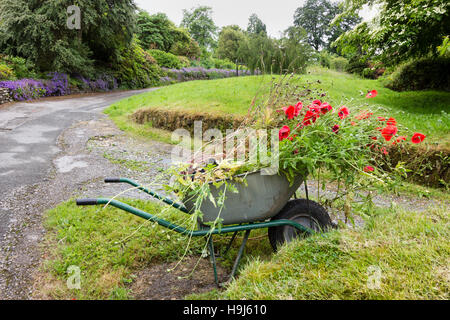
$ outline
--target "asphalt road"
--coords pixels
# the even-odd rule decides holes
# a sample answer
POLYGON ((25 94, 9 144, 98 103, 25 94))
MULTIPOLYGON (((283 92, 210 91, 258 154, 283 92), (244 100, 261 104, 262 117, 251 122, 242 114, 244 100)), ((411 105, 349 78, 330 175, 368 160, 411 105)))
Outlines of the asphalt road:
POLYGON ((28 103, 17 103, 0 110, 0 196, 10 190, 22 186, 37 183, 46 177, 52 165, 52 160, 59 151, 56 141, 61 132, 76 122, 90 120, 98 117, 102 110, 113 103, 127 97, 155 89, 155 88, 141 90, 117 92, 99 95, 39 101, 28 103))

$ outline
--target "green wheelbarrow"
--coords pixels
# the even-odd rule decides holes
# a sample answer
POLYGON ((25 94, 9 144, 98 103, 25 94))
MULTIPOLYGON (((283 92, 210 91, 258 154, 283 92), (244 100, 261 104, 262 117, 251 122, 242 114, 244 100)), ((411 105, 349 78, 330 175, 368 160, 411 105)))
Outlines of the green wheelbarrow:
MULTIPOLYGON (((204 201, 200 209, 203 215, 202 220, 198 222, 199 228, 193 231, 159 218, 149 213, 128 205, 120 201, 102 198, 94 199, 80 199, 75 202, 80 206, 95 205, 110 205, 160 225, 173 231, 187 236, 200 237, 208 236, 208 247, 214 272, 215 283, 219 286, 213 240, 213 235, 233 233, 231 239, 226 248, 225 253, 229 250, 239 232, 245 232, 243 239, 233 266, 229 280, 233 278, 236 272, 250 234, 251 230, 268 228, 268 235, 270 243, 274 251, 284 244, 298 237, 306 237, 318 232, 323 232, 333 226, 332 222, 326 210, 318 204, 308 199, 308 191, 306 181, 305 186, 306 199, 291 199, 304 180, 299 177, 290 183, 286 177, 281 175, 263 175, 259 171, 243 175, 246 179, 246 184, 234 181, 230 181, 239 192, 227 194, 222 210, 209 201, 204 201), (223 227, 219 228, 208 227, 205 223, 216 221, 219 216, 223 227)), ((125 178, 110 178, 105 180, 106 183, 123 183, 131 185, 168 205, 173 207, 186 214, 191 214, 194 210, 194 201, 185 199, 181 204, 147 189, 135 181, 125 178)), ((219 187, 211 186, 211 192, 216 198, 224 186, 219 187)))

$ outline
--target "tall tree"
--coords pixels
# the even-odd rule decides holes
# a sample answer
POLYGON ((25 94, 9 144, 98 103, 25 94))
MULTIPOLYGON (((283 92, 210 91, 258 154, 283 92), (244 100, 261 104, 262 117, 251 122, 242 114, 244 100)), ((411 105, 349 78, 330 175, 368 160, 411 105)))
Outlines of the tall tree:
POLYGON ((67 25, 68 15, 67 8, 73 5, 73 1, 69 0, 52 1, 30 0, 1 0, 0 5, 0 46, 6 54, 24 57, 30 60, 42 71, 53 71, 76 72, 84 74, 91 69, 94 60, 108 62, 118 57, 118 50, 131 42, 134 29, 135 6, 133 0, 100 0, 96 1, 80 0, 76 1, 81 13, 81 20, 80 29, 70 29, 67 25))
POLYGON ((221 32, 219 33, 218 46, 216 53, 222 59, 228 59, 234 62, 240 59, 240 55, 239 50, 241 45, 245 40, 246 36, 244 32, 239 28, 241 27, 234 25, 230 25, 232 26, 227 26, 222 28, 221 32))
POLYGON ((247 32, 250 34, 255 35, 262 34, 267 35, 267 31, 266 26, 262 21, 256 14, 252 14, 249 18, 249 24, 248 22, 247 32))
POLYGON ((190 10, 183 10, 183 18, 181 24, 181 26, 186 28, 192 36, 198 43, 201 46, 210 49, 214 47, 216 43, 216 37, 218 29, 214 22, 212 18, 212 8, 207 6, 199 6, 190 10))
POLYGON ((305 4, 297 9, 294 15, 294 25, 302 28, 306 30, 308 38, 308 43, 316 50, 325 48, 329 49, 331 43, 343 33, 349 30, 362 20, 357 14, 349 15, 337 23, 332 25, 333 20, 342 12, 342 6, 338 3, 334 3, 328 0, 308 0, 305 4))

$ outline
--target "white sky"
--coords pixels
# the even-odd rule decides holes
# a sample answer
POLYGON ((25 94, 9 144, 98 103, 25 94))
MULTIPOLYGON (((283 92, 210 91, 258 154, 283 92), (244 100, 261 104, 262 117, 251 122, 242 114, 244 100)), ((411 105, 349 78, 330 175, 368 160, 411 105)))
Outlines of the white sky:
MULTIPOLYGON (((261 20, 266 24, 268 32, 270 36, 278 37, 280 32, 286 29, 293 24, 293 16, 296 9, 304 4, 307 0, 208 0, 134 0, 138 6, 152 14, 159 12, 166 13, 170 20, 179 25, 182 19, 182 9, 190 9, 199 5, 206 5, 212 7, 213 11, 213 18, 216 25, 220 27, 233 24, 239 25, 241 28, 246 29, 248 24, 248 18, 252 13, 256 13, 261 20)), ((360 13, 364 20, 369 19, 374 16, 374 12, 367 9, 360 13)))

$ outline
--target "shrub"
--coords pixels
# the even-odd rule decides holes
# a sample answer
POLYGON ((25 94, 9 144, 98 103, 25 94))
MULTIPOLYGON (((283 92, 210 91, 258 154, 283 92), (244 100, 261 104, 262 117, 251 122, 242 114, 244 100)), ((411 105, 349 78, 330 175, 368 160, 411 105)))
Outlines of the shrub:
POLYGON ((14 78, 14 73, 12 69, 6 65, 4 64, 0 64, 0 80, 8 80, 14 78))
POLYGON ((347 59, 343 57, 332 57, 330 61, 330 68, 339 71, 345 71, 349 63, 347 59))
POLYGON ((180 62, 182 67, 189 67, 191 66, 191 62, 187 57, 183 56, 177 56, 177 58, 178 58, 180 62))
POLYGON ((326 51, 321 51, 318 55, 318 61, 321 66, 326 68, 330 68, 331 66, 331 58, 332 58, 331 54, 326 51))
POLYGON ((385 86, 393 90, 400 91, 424 90, 429 89, 450 91, 450 73, 444 70, 450 70, 450 58, 441 57, 439 58, 425 58, 406 63, 402 65, 388 77, 385 86))
POLYGON ((35 65, 29 61, 25 59, 20 57, 8 56, 2 56, 4 57, 0 57, 0 61, 5 64, 10 68, 11 68, 14 74, 15 78, 19 79, 26 78, 37 78, 37 75, 35 69, 35 65))
POLYGON ((111 67, 114 71, 114 75, 118 80, 121 86, 127 88, 143 88, 158 85, 161 74, 161 69, 151 55, 142 49, 134 39, 130 46, 125 47, 120 50, 120 55, 118 61, 111 67))
POLYGON ((172 68, 179 69, 183 66, 179 58, 173 54, 162 51, 161 50, 151 49, 152 50, 148 50, 148 52, 157 62, 159 66, 167 68, 172 68))

